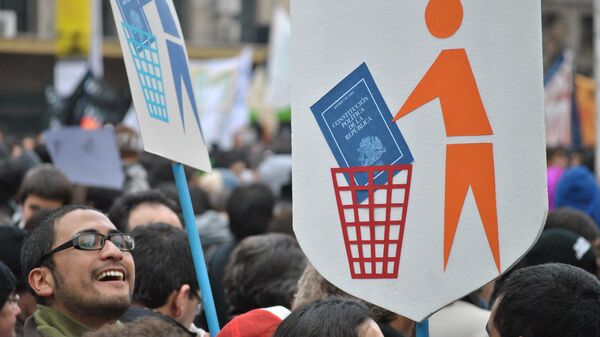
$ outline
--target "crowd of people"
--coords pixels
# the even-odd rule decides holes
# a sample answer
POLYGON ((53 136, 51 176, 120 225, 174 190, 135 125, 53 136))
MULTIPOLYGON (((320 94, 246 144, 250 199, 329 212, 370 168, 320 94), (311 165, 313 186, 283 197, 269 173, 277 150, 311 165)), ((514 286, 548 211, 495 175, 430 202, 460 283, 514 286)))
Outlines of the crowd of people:
MULTIPOLYGON (((0 133, 0 337, 27 336, 57 337, 162 336, 209 336, 200 292, 169 161, 142 151, 137 132, 120 126, 114 129, 126 178, 122 191, 75 185, 53 164, 42 138, 30 137, 19 139, 0 133)), ((347 337, 416 336, 414 321, 345 293, 323 278, 308 262, 293 235, 291 211, 291 161, 289 137, 284 136, 267 146, 260 142, 242 142, 252 137, 240 137, 232 151, 212 150, 214 173, 208 176, 187 168, 187 177, 221 331, 215 336, 230 337, 347 337)), ((520 337, 600 337, 600 190, 586 155, 572 155, 560 148, 548 151, 549 215, 539 240, 520 262, 495 281, 445 307, 428 319, 431 337, 520 337)))

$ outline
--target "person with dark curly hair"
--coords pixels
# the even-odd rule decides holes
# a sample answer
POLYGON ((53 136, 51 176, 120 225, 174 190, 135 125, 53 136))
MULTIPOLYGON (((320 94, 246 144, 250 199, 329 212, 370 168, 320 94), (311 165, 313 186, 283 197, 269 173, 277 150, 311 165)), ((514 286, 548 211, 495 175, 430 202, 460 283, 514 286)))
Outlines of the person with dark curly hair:
POLYGON ((158 190, 148 190, 135 193, 126 194, 116 199, 106 216, 113 222, 118 229, 124 232, 130 232, 140 225, 146 225, 153 222, 161 222, 169 224, 176 228, 183 229, 183 222, 181 213, 178 204, 158 190))
POLYGON ((600 337, 600 281, 593 275, 579 268, 567 264, 552 263, 523 268, 513 272, 504 283, 492 310, 487 326, 487 330, 490 337, 518 337, 522 336, 531 337, 600 337))
POLYGON ((229 308, 223 287, 225 268, 235 247, 245 238, 254 235, 258 235, 266 233, 271 222, 275 203, 275 198, 271 190, 266 185, 259 183, 250 184, 239 186, 233 190, 227 202, 226 209, 229 222, 229 230, 233 236, 233 240, 216 246, 207 260, 207 265, 210 282, 212 289, 219 323, 223 325, 229 321, 229 308))
POLYGON ((17 198, 20 205, 20 213, 15 217, 18 218, 14 224, 20 228, 24 228, 27 221, 37 212, 42 209, 48 209, 52 210, 70 204, 73 193, 73 189, 70 181, 63 173, 53 166, 49 164, 42 164, 34 167, 28 170, 19 188, 17 198))
POLYGON ((200 292, 194 268, 193 260, 186 233, 166 223, 150 223, 152 224, 137 227, 130 233, 138 246, 132 253, 135 264, 135 285, 133 295, 133 304, 120 319, 121 322, 133 322, 145 317, 156 317, 164 320, 173 325, 174 328, 184 331, 190 336, 194 336, 198 334, 190 332, 194 318, 200 306, 200 292))
POLYGON ((395 337, 412 336, 414 329, 414 321, 362 300, 347 293, 332 284, 323 277, 312 265, 308 264, 298 282, 298 290, 294 298, 292 306, 292 310, 301 306, 312 303, 316 301, 330 297, 336 297, 352 299, 363 303, 369 308, 371 317, 377 324, 385 337, 395 337))
POLYGON ((230 314, 234 316, 244 313, 253 309, 276 306, 282 306, 286 308, 290 308, 297 289, 297 283, 307 264, 306 258, 295 239, 288 235, 279 233, 270 233, 246 238, 235 248, 225 269, 224 288, 227 300, 230 305, 230 314))
POLYGON ((377 324, 371 319, 369 309, 363 304, 354 300, 331 297, 329 298, 298 307, 279 325, 273 337, 306 337, 310 336, 329 337, 384 337, 377 324))

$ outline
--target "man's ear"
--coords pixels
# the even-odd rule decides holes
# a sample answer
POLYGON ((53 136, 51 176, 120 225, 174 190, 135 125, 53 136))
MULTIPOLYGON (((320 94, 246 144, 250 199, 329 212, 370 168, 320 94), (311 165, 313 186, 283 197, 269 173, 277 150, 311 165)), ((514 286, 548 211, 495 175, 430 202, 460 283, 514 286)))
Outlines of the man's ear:
POLYGON ((189 297, 191 288, 188 284, 183 284, 179 289, 175 291, 175 294, 172 306, 174 318, 179 318, 185 313, 187 301, 189 301, 189 297))
POLYGON ((48 297, 52 296, 54 292, 55 282, 52 273, 48 268, 44 267, 39 267, 33 269, 28 276, 28 281, 30 286, 35 293, 40 297, 48 297))

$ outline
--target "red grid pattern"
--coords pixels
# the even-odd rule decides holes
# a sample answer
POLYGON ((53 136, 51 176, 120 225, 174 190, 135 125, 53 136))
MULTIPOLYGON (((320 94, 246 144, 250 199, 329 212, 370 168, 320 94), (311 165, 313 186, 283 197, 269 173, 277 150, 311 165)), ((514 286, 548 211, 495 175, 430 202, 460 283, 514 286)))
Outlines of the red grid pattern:
POLYGON ((348 260, 352 278, 357 279, 370 279, 397 278, 398 274, 401 250, 409 197, 412 165, 404 165, 372 166, 341 168, 332 168, 331 171, 348 260), (368 175, 368 183, 364 185, 357 185, 355 178, 356 174, 368 175), (375 178, 382 174, 388 174, 384 184, 378 184, 374 182, 375 178), (368 198, 359 204, 357 195, 359 193, 368 193, 368 198))

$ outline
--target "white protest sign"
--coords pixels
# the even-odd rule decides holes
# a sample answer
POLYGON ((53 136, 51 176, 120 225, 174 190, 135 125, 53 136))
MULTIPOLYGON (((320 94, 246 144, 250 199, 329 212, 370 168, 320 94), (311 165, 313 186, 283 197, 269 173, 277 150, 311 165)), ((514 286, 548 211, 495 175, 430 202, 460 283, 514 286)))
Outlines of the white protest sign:
POLYGON ((417 321, 485 284, 510 268, 532 246, 542 229, 547 210, 541 43, 540 2, 515 0, 463 1, 456 0, 382 1, 346 0, 342 1, 297 0, 292 2, 292 106, 294 229, 300 244, 310 261, 323 276, 346 292, 417 321))
POLYGON ((277 5, 274 10, 271 29, 270 33, 267 69, 268 79, 265 98, 266 103, 275 110, 287 108, 290 106, 290 51, 291 29, 290 17, 287 11, 281 5, 277 5))
POLYGON ((204 139, 207 144, 216 144, 221 149, 232 149, 236 133, 249 124, 249 111, 246 101, 252 69, 252 48, 245 48, 240 55, 232 58, 208 60, 204 61, 194 60, 190 62, 190 71, 195 94, 199 104, 200 119, 204 128, 204 139))
POLYGON ((84 130, 76 127, 69 127, 45 132, 44 137, 53 164, 73 182, 81 185, 107 188, 121 190, 125 181, 125 177, 113 129, 84 130))
POLYGON ((548 147, 564 146, 568 147, 572 145, 572 114, 575 85, 574 78, 575 65, 573 52, 569 50, 565 50, 558 60, 552 66, 546 76, 544 91, 544 102, 546 129, 546 143, 548 147))
POLYGON ((145 150, 189 166, 205 171, 211 170, 207 148, 203 139, 199 114, 190 76, 187 53, 180 25, 171 0, 110 0, 122 49, 141 134, 145 150))

